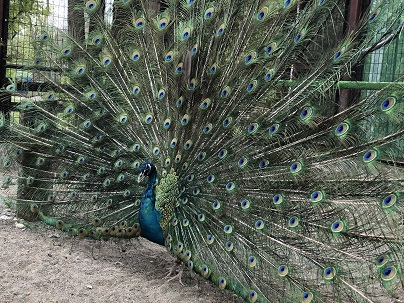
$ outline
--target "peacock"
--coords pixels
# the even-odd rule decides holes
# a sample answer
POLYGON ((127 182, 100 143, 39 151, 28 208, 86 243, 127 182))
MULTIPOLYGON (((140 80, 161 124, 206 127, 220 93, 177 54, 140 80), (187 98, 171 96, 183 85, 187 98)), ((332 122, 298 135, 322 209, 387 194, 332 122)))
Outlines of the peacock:
MULTIPOLYGON (((72 31, 66 32, 56 27, 49 32, 38 32, 33 45, 35 58, 28 69, 43 81, 34 98, 22 98, 17 107, 21 118, 19 123, 11 123, 6 112, 0 115, 0 141, 3 188, 17 183, 18 191, 13 200, 19 215, 28 220, 40 220, 79 238, 103 239, 144 237, 165 247, 187 267, 222 289, 229 289, 249 302, 388 302, 403 295, 404 278, 404 216, 400 210, 404 188, 404 97, 403 74, 390 84, 375 83, 365 91, 351 93, 348 102, 340 102, 346 82, 356 89, 360 83, 346 80, 359 74, 368 55, 397 38, 404 23, 404 4, 400 1, 385 0, 371 3, 355 26, 344 26, 345 0, 167 0, 163 1, 115 0, 113 18, 104 18, 105 2, 98 0, 72 1, 69 11, 78 18, 72 31)), ((17 82, 12 78, 1 90, 2 101, 17 92, 17 82)))

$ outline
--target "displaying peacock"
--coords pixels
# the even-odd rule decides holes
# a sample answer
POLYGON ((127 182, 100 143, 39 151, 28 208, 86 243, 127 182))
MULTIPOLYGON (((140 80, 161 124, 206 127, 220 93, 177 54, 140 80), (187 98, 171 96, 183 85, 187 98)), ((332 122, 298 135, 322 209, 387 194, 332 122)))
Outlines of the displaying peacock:
MULTIPOLYGON (((15 201, 19 216, 31 219, 39 219, 73 235, 101 239, 112 237, 127 238, 142 236, 161 245, 195 271, 222 289, 228 288, 250 302, 385 302, 402 295, 404 278, 403 247, 404 228, 401 201, 404 188, 404 88, 399 82, 388 85, 376 85, 366 92, 356 94, 348 104, 339 103, 340 82, 358 69, 366 56, 398 36, 403 25, 404 5, 398 1, 373 2, 355 27, 343 30, 342 23, 346 1, 332 0, 211 1, 193 0, 142 1, 116 0, 113 21, 104 19, 102 1, 90 0, 76 3, 70 9, 86 20, 84 24, 77 22, 75 33, 39 33, 35 43, 35 59, 30 68, 45 81, 35 98, 23 98, 20 105, 21 123, 9 123, 4 113, 0 118, 1 164, 5 175, 4 186, 18 182, 18 194, 15 201), (57 80, 49 75, 49 66, 61 76, 57 80)), ((3 97, 16 91, 16 82, 3 88, 3 97)))

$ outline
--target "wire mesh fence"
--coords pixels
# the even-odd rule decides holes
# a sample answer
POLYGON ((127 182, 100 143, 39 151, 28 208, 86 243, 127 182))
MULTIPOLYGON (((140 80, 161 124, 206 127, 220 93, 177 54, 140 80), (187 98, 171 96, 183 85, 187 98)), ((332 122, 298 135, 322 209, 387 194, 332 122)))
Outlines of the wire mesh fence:
MULTIPOLYGON (((75 13, 73 7, 83 5, 83 0, 11 0, 8 27, 7 56, 6 77, 17 84, 18 90, 11 98, 11 103, 19 103, 23 97, 34 98, 42 83, 46 82, 43 77, 44 71, 38 73, 29 68, 37 59, 35 55, 34 42, 44 34, 51 35, 53 39, 63 44, 63 36, 60 31, 68 32, 72 36, 76 35, 78 30, 83 32, 78 35, 87 36, 90 29, 88 25, 72 24, 69 20, 69 14, 75 13)), ((362 80, 373 82, 397 80, 404 75, 404 37, 399 37, 387 46, 380 49, 368 56, 364 63, 362 80)), ((104 19, 112 24, 113 16, 113 0, 104 0, 104 19)), ((45 76, 57 80, 59 76, 58 71, 44 61, 44 69, 48 68, 45 76)), ((12 111, 11 116, 11 122, 18 122, 20 117, 19 111, 12 111)), ((341 26, 334 35, 341 34, 344 24, 342 19, 337 22, 341 26)), ((390 0, 398 2, 402 0, 390 0)), ((82 22, 86 20, 85 15, 82 22)))
MULTIPOLYGON (((396 39, 386 46, 375 51, 366 58, 363 73, 363 80, 371 82, 383 82, 404 81, 404 37, 402 33, 396 39)), ((392 0, 390 1, 398 5, 403 0, 392 0)), ((394 5, 390 8, 393 9, 394 5)), ((388 14, 392 12, 389 11, 388 14)))

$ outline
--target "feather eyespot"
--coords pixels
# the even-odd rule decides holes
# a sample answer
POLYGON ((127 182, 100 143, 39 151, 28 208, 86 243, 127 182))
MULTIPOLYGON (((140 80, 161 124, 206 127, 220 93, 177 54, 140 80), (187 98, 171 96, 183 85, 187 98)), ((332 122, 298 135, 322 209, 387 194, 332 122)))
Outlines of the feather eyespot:
POLYGON ((179 63, 176 68, 176 72, 177 74, 181 74, 183 71, 183 63, 179 63))
POLYGON ((375 11, 370 14, 369 21, 372 22, 373 22, 380 13, 381 9, 380 11, 380 8, 376 9, 375 11))
POLYGON ((91 39, 91 43, 95 46, 97 46, 101 44, 102 44, 103 40, 103 37, 101 36, 96 36, 91 39))
POLYGON ((10 167, 12 163, 11 160, 6 159, 4 160, 3 161, 3 167, 6 168, 10 167))
POLYGON ((152 151, 153 155, 158 155, 160 150, 159 149, 158 147, 154 147, 152 151))
POLYGON ((176 147, 177 143, 177 139, 175 138, 173 138, 170 144, 171 149, 172 148, 176 147))
POLYGON ((191 140, 189 140, 185 142, 184 146, 184 150, 188 150, 192 147, 193 143, 193 141, 191 140))
POLYGON ((381 103, 381 107, 382 111, 387 112, 391 110, 396 104, 397 103, 397 99, 394 97, 388 97, 381 103))
POLYGON ((133 152, 137 152, 140 151, 141 147, 140 144, 136 143, 132 145, 131 149, 133 152))
POLYGON ((247 65, 251 64, 255 62, 257 57, 257 52, 253 51, 249 53, 248 53, 245 58, 244 61, 246 65, 247 65))
POLYGON ((245 200, 242 200, 240 204, 243 211, 244 209, 244 211, 250 209, 251 203, 248 199, 243 199, 245 200))
POLYGON ((225 225, 224 228, 224 232, 227 234, 231 234, 233 231, 233 229, 231 225, 225 225))
POLYGON ((111 57, 105 57, 102 59, 102 63, 104 67, 108 66, 110 65, 112 61, 111 57))
POLYGON ((263 169, 269 166, 269 161, 267 160, 262 160, 261 162, 260 160, 259 167, 259 168, 263 169))
POLYGON ((203 161, 206 157, 206 152, 201 152, 200 155, 199 153, 197 157, 198 161, 202 162, 200 161, 203 161))
POLYGON ((251 123, 248 127, 247 132, 249 135, 253 135, 256 134, 259 129, 259 125, 260 126, 258 123, 254 122, 255 123, 251 123))
POLYGON ((377 258, 376 262, 376 266, 379 268, 384 266, 390 259, 388 255, 383 255, 378 258, 377 258))
POLYGON ((77 76, 81 76, 85 74, 86 72, 86 66, 82 65, 81 65, 77 67, 76 66, 75 73, 77 76))
POLYGON ((300 115, 300 117, 303 121, 307 121, 308 120, 312 117, 314 112, 312 107, 308 106, 306 107, 304 107, 300 115))
POLYGON ((209 98, 207 98, 203 100, 200 106, 201 109, 206 109, 210 106, 211 102, 211 99, 209 98))
POLYGON ((204 277, 208 277, 209 275, 209 269, 207 265, 203 265, 202 268, 202 276, 204 277))
POLYGON ((265 228, 265 224, 263 220, 259 220, 255 222, 254 226, 256 230, 263 230, 265 228))
POLYGON ((278 194, 276 195, 274 195, 272 200, 274 201, 272 202, 276 205, 279 205, 283 203, 283 196, 278 194))
POLYGON ((304 34, 301 32, 299 33, 295 36, 294 41, 295 43, 299 43, 302 39, 303 41, 304 34))
POLYGON ((89 128, 91 125, 91 121, 87 120, 88 121, 84 121, 82 124, 82 127, 85 128, 89 128))
POLYGON ((163 99, 166 93, 165 89, 160 89, 157 94, 157 99, 159 99, 159 100, 163 99))
POLYGON ((198 45, 196 44, 195 44, 192 49, 191 52, 192 56, 193 56, 197 53, 198 49, 198 45))
POLYGON ((9 85, 7 85, 6 90, 9 91, 14 91, 15 89, 15 85, 11 84, 9 85))
POLYGON ((297 217, 291 217, 288 221, 288 225, 290 228, 294 228, 298 226, 300 222, 299 223, 299 218, 297 217))
POLYGON ((144 121, 146 124, 150 124, 153 120, 153 115, 151 114, 149 114, 147 115, 146 116, 144 121))
POLYGON ((229 192, 233 192, 236 188, 236 183, 234 182, 228 182, 226 185, 226 190, 229 192))
POLYGON ((126 114, 122 114, 118 116, 118 122, 122 124, 125 124, 128 120, 128 116, 126 114))
POLYGON ((190 120, 190 116, 187 114, 185 114, 181 120, 181 125, 184 126, 188 124, 190 120))
POLYGON ((377 157, 378 156, 378 152, 377 151, 373 149, 374 150, 370 150, 365 153, 362 158, 365 163, 370 163, 374 161, 377 157))
POLYGON ((225 128, 229 128, 227 127, 231 126, 233 119, 232 117, 227 117, 223 122, 223 127, 225 128))
POLYGON ((47 33, 43 33, 45 34, 42 34, 41 39, 42 41, 46 41, 49 40, 49 35, 47 33))
POLYGON ((397 269, 393 266, 392 266, 385 268, 381 273, 381 279, 384 281, 389 281, 395 278, 397 274, 397 269))
POLYGON ((134 25, 136 29, 141 29, 145 27, 146 21, 144 18, 139 18, 134 21, 134 25))
POLYGON ((347 134, 350 128, 350 125, 348 123, 344 122, 343 122, 336 127, 335 131, 335 135, 339 137, 341 137, 347 134))
POLYGON ((209 70, 210 75, 212 75, 216 73, 217 69, 217 65, 215 64, 213 64, 209 70))
POLYGON ((191 35, 191 29, 192 28, 188 27, 184 29, 180 36, 181 37, 181 41, 182 40, 188 39, 191 35))
POLYGON ((229 86, 227 86, 223 88, 220 94, 221 97, 224 98, 228 97, 230 94, 231 90, 229 86))
POLYGON ((181 162, 182 156, 179 154, 177 154, 175 158, 175 162, 177 163, 181 162))
POLYGON ((249 162, 247 157, 244 156, 238 160, 238 167, 241 168, 245 168, 247 166, 248 162, 249 162))
POLYGON ((389 195, 383 199, 381 204, 382 208, 386 209, 390 208, 395 205, 398 199, 397 195, 395 194, 391 194, 389 195))
POLYGON ((138 86, 134 86, 132 89, 133 96, 134 94, 135 96, 139 94, 140 92, 140 87, 138 86))
POLYGON ((282 277, 284 277, 288 275, 289 271, 288 267, 285 265, 281 265, 280 267, 279 265, 278 271, 278 275, 282 277))
POLYGON ((165 62, 171 62, 174 58, 174 53, 173 51, 169 51, 165 56, 165 62))
POLYGON ((222 35, 224 31, 225 27, 225 24, 223 24, 217 29, 216 34, 217 38, 218 37, 222 35))
POLYGON ((225 248, 227 252, 231 252, 234 248, 234 244, 233 243, 229 241, 229 243, 228 241, 225 245, 225 248))
POLYGON ((343 56, 346 51, 346 49, 347 48, 343 47, 335 53, 334 57, 334 61, 335 63, 340 61, 340 60, 343 56))
POLYGON ((213 127, 212 123, 208 123, 207 125, 203 127, 203 132, 204 134, 208 134, 212 131, 213 127))
POLYGON ((327 280, 331 280, 335 277, 336 273, 336 270, 332 267, 328 267, 324 269, 323 273, 323 277, 327 280))
POLYGON ((274 135, 279 130, 280 124, 276 123, 274 124, 268 129, 269 133, 270 136, 274 135))
MULTIPOLYGON (((194 188, 192 192, 193 195, 195 196, 199 195, 201 191, 200 190, 199 188, 194 188)), ((186 162, 184 165, 183 163, 182 170, 186 170, 188 166, 186 162)))
POLYGON ((224 288, 225 290, 226 284, 226 279, 222 277, 221 276, 218 280, 218 287, 223 290, 224 288))
POLYGON ((183 98, 182 96, 178 98, 176 102, 176 107, 181 107, 184 101, 184 96, 183 98))
POLYGON ((209 7, 211 8, 208 8, 205 12, 204 16, 205 20, 207 20, 211 19, 214 15, 214 7, 209 7))
POLYGON ((90 11, 95 10, 97 8, 97 4, 98 4, 96 0, 89 0, 91 1, 87 1, 85 4, 86 9, 90 11))
POLYGON ((257 14, 257 20, 260 21, 264 21, 268 15, 269 9, 268 7, 262 7, 257 14))
POLYGON ((221 203, 218 201, 216 201, 212 203, 212 206, 213 210, 219 210, 221 207, 221 203))
POLYGON ((251 267, 255 267, 257 265, 257 261, 255 257, 251 256, 248 258, 248 266, 251 267))
POLYGON ((207 244, 211 245, 212 244, 213 244, 215 239, 214 236, 210 235, 208 235, 207 238, 207 244))
POLYGON ((196 87, 197 82, 196 79, 192 79, 189 84, 188 87, 189 90, 194 90, 196 87))
POLYGON ((246 92, 247 91, 249 93, 253 92, 257 87, 258 85, 258 81, 256 80, 252 80, 247 86, 246 92))
POLYGON ((332 223, 331 227, 331 231, 334 233, 339 233, 344 230, 345 225, 343 221, 340 221, 338 220, 333 223, 332 223))
POLYGON ((311 201, 311 202, 315 203, 320 202, 323 200, 325 195, 324 194, 322 191, 316 191, 312 193, 310 197, 311 201))
POLYGON ((136 50, 132 52, 131 57, 132 61, 136 62, 137 61, 140 59, 140 52, 136 50))
POLYGON ((228 154, 228 153, 227 149, 223 149, 219 151, 218 156, 220 160, 223 160, 228 154))
POLYGON ((310 292, 304 292, 302 295, 302 303, 310 303, 313 299, 314 297, 312 293, 310 292))
POLYGON ((290 171, 293 173, 297 173, 301 171, 303 167, 302 163, 298 161, 298 162, 293 163, 290 167, 290 171))
POLYGON ((61 52, 63 56, 69 56, 71 54, 72 50, 73 49, 69 48, 65 47, 67 48, 63 48, 61 52))
POLYGON ((170 127, 171 123, 171 119, 167 118, 167 120, 166 118, 163 124, 163 128, 165 129, 168 129, 170 127))
POLYGON ((272 54, 276 49, 277 44, 274 42, 273 42, 269 44, 265 47, 264 51, 265 49, 265 55, 268 56, 272 54))

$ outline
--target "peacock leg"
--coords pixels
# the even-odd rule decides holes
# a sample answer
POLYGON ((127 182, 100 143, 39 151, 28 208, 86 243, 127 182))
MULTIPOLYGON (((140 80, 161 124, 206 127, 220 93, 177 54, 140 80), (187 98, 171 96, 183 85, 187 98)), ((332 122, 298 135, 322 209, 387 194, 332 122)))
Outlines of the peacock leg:
POLYGON ((99 241, 98 240, 96 244, 92 246, 91 253, 94 260, 98 260, 99 258, 99 256, 95 256, 94 251, 94 247, 95 249, 96 245, 99 253, 101 249, 101 242, 99 241))

